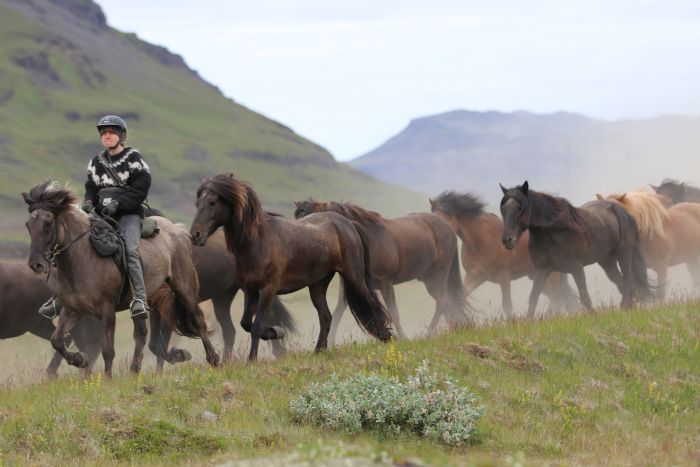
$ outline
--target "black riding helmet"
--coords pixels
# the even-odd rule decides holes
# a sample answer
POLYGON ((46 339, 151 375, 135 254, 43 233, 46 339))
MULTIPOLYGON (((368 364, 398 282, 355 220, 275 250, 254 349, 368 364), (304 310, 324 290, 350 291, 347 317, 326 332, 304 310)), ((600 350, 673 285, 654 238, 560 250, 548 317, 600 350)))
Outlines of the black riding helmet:
POLYGON ((96 126, 100 134, 103 128, 109 127, 113 128, 117 130, 120 136, 120 143, 126 140, 127 130, 127 126, 125 121, 121 117, 114 115, 107 115, 102 117, 101 117, 96 126))

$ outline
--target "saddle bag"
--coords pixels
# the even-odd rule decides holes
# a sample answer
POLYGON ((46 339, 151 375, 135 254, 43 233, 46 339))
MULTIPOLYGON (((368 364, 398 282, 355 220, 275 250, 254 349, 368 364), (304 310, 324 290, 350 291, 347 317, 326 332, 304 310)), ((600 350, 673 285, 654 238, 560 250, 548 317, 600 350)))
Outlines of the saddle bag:
POLYGON ((95 250, 99 255, 107 257, 116 256, 121 256, 122 245, 122 241, 117 232, 109 226, 97 224, 93 226, 90 232, 90 239, 95 250))

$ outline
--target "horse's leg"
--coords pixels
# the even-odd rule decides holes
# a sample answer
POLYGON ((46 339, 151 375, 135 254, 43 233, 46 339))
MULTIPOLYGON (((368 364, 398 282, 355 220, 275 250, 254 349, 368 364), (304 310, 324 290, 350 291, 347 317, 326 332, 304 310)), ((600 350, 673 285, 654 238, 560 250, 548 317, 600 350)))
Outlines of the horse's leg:
POLYGON ((577 268, 571 273, 573 277, 579 292, 580 299, 582 304, 587 310, 591 311, 593 308, 591 299, 587 288, 585 274, 583 267, 577 268))
POLYGON ((108 378, 112 378, 112 369, 113 361, 115 356, 114 341, 116 319, 116 315, 113 304, 104 304, 101 308, 101 317, 103 326, 102 331, 102 352, 105 368, 105 376, 108 378))
POLYGON ((631 267, 628 268, 624 258, 620 260, 620 264, 622 267, 622 274, 618 266, 618 259, 614 257, 609 257, 599 262, 600 265, 609 279, 616 285, 619 291, 624 297, 626 294, 626 284, 631 276, 627 276, 627 269, 631 275, 631 267))
POLYGON ((329 332, 328 341, 332 343, 335 342, 336 336, 342 316, 344 312, 347 307, 347 302, 345 294, 344 284, 342 280, 339 282, 338 299, 335 308, 332 315, 330 331, 329 332))
POLYGON ((379 288, 383 297, 388 311, 389 311, 393 324, 393 326, 399 339, 408 339, 400 323, 400 319, 396 300, 394 288, 392 284, 384 284, 379 288))
POLYGON ((244 305, 244 309, 240 324, 244 331, 251 333, 253 322, 253 318, 257 310, 259 295, 259 290, 248 290, 245 294, 244 305))
POLYGON ((101 352, 101 340, 100 335, 102 327, 101 321, 96 317, 92 315, 84 315, 76 324, 71 331, 71 335, 79 350, 86 355, 88 359, 88 366, 84 369, 86 374, 90 373, 97 359, 101 352))
MULTIPOLYGON (((44 319, 40 319, 38 327, 31 330, 31 333, 39 337, 50 341, 52 335, 56 328, 51 321, 44 319)), ((53 356, 49 364, 46 369, 46 373, 49 378, 57 378, 57 371, 63 358, 63 357, 59 352, 55 351, 53 356)), ((65 345, 71 345, 68 341, 65 345)))
POLYGON ((540 295, 543 289, 546 280, 551 271, 547 269, 535 269, 533 276, 533 286, 529 298, 528 310, 527 319, 533 319, 534 315, 540 295))
POLYGON ((262 337, 265 340, 276 338, 276 333, 270 328, 265 327, 267 318, 272 302, 276 295, 276 289, 268 285, 259 292, 255 314, 255 319, 250 330, 251 336, 251 347, 249 356, 249 360, 254 362, 257 358, 259 342, 262 337))
POLYGON ((134 352, 130 369, 134 373, 138 374, 141 370, 143 358, 143 351, 146 341, 146 337, 148 332, 145 320, 143 319, 133 319, 133 336, 135 343, 134 352))
POLYGON ((659 302, 663 301, 665 297, 666 284, 668 279, 668 264, 664 261, 657 265, 655 271, 657 275, 657 284, 656 297, 659 302))
POLYGON ((314 284, 308 286, 311 300, 318 313, 320 328, 319 335, 315 350, 318 352, 327 348, 327 341, 332 319, 330 311, 327 304, 326 296, 327 288, 335 273, 330 274, 320 281, 314 284))
POLYGON ((165 360, 171 364, 187 361, 191 359, 191 354, 187 351, 183 349, 173 348, 169 350, 169 344, 172 333, 172 330, 164 324, 158 311, 155 309, 149 314, 151 331, 150 333, 149 348, 156 357, 156 372, 162 373, 165 360))
POLYGON ((58 325, 50 338, 53 348, 62 355, 70 365, 85 369, 88 365, 88 360, 86 356, 80 352, 70 352, 66 347, 65 336, 74 326, 80 317, 78 313, 71 309, 64 306, 60 313, 58 325))
POLYGON ((686 266, 692 279, 693 285, 693 293, 697 294, 700 290, 700 257, 696 257, 691 259, 687 261, 686 266))
POLYGON ((236 332, 232 321, 230 307, 239 289, 234 285, 221 294, 212 298, 215 316, 221 328, 224 347, 222 359, 224 363, 231 360, 235 341, 235 336, 236 332))
POLYGON ((505 273, 500 276, 499 281, 500 286, 502 295, 502 305, 503 311, 507 319, 509 320, 513 318, 513 310, 511 288, 511 278, 509 273, 505 273))
POLYGON ((440 317, 444 315, 446 319, 449 314, 450 308, 453 304, 449 296, 447 289, 447 276, 440 278, 433 277, 424 279, 424 283, 428 292, 436 302, 436 308, 428 330, 429 334, 435 334, 440 317))

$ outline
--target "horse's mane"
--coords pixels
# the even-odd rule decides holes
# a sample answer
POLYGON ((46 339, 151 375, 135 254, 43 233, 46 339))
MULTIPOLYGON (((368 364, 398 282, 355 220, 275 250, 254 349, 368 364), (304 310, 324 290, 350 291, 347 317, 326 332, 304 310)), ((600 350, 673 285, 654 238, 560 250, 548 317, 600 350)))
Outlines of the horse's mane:
POLYGON ((33 187, 29 193, 21 193, 28 206, 29 213, 39 209, 43 209, 58 215, 74 207, 73 205, 79 202, 79 199, 75 193, 67 187, 60 186, 57 181, 47 180, 33 187))
POLYGON ((700 188, 690 184, 666 177, 654 191, 662 191, 666 194, 671 193, 672 200, 675 204, 682 201, 686 192, 690 192, 700 197, 700 188))
POLYGON ((352 203, 341 203, 333 201, 325 202, 327 206, 327 210, 336 212, 347 218, 360 222, 365 222, 380 223, 382 220, 382 216, 377 212, 368 210, 352 203))
POLYGON ((612 194, 607 196, 607 199, 611 199, 621 203, 624 207, 636 221, 641 236, 652 238, 656 236, 663 238, 665 237, 664 223, 668 218, 668 214, 657 194, 645 191, 636 191, 623 194, 612 194))
POLYGON ((521 204, 521 210, 519 215, 522 221, 530 227, 573 230, 579 232, 584 231, 584 223, 582 218, 575 207, 568 202, 565 198, 558 197, 545 193, 532 190, 528 190, 526 195, 521 189, 521 185, 513 189, 508 190, 508 194, 504 195, 501 204, 505 203, 510 198, 516 198, 521 204))
MULTIPOLYGON (((257 237, 260 228, 266 220, 266 214, 257 195, 249 183, 235 178, 233 174, 219 174, 203 182, 197 190, 197 199, 206 190, 210 190, 217 194, 221 200, 230 206, 233 211, 236 229, 239 233, 240 240, 251 240, 257 237)), ((224 226, 228 243, 232 242, 229 226, 224 226)))
POLYGON ((484 213, 484 208, 486 204, 480 197, 471 193, 460 193, 451 191, 444 191, 435 198, 430 201, 433 208, 441 211, 450 216, 471 218, 476 217, 484 213))
POLYGON ((294 202, 297 206, 297 212, 301 210, 312 213, 329 211, 338 213, 347 218, 353 220, 360 222, 367 222, 378 223, 382 221, 382 216, 375 211, 371 211, 349 202, 343 203, 332 201, 317 201, 310 198, 306 200, 294 202))

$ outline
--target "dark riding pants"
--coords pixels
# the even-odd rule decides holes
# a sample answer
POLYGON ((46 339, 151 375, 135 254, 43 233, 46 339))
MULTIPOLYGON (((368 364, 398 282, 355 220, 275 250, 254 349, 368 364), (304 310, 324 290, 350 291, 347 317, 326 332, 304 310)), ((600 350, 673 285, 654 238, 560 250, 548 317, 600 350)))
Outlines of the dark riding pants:
POLYGON ((147 298, 145 284, 143 277, 143 273, 139 258, 138 249, 141 236, 141 219, 139 215, 135 214, 126 214, 121 216, 120 221, 121 232, 126 244, 126 255, 128 275, 132 286, 134 298, 138 298, 145 303, 147 298))

